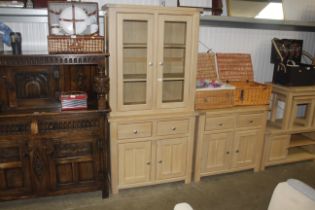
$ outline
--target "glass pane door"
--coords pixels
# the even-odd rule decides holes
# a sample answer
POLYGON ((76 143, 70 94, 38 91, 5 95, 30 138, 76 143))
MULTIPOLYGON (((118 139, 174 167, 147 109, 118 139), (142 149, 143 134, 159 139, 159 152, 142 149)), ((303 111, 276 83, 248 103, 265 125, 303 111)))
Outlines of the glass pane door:
POLYGON ((150 29, 152 22, 150 15, 120 15, 121 27, 119 32, 118 30, 118 35, 121 40, 117 41, 122 46, 118 46, 118 74, 121 80, 121 84, 118 85, 120 96, 119 105, 124 109, 142 109, 150 106, 149 96, 151 95, 150 90, 151 92, 150 82, 152 76, 149 70, 152 66, 152 51, 151 42, 152 37, 150 29))
POLYGON ((160 58, 160 78, 162 84, 160 85, 161 93, 161 104, 165 104, 164 105, 177 103, 179 106, 183 106, 186 99, 187 88, 187 66, 189 61, 188 54, 191 46, 190 41, 190 33, 188 29, 190 23, 187 17, 174 16, 162 16, 160 26, 163 27, 163 37, 161 42, 162 48, 160 58))

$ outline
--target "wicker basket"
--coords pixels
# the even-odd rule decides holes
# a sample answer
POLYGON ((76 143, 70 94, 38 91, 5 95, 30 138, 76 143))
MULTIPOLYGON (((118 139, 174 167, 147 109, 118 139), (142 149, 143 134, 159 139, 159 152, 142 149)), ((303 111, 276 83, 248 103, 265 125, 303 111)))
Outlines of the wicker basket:
MULTIPOLYGON (((196 89, 195 100, 195 110, 205 110, 215 108, 219 108, 232 107, 234 104, 234 92, 233 87, 229 87, 229 89, 222 88, 218 89, 214 88, 204 88, 196 89)), ((198 53, 198 57, 197 80, 217 80, 216 66, 215 59, 215 53, 198 53)))
POLYGON ((48 2, 48 26, 49 30, 48 41, 48 49, 49 53, 104 53, 104 37, 99 35, 99 16, 98 3, 94 2, 65 2, 55 1, 53 2, 48 2))
POLYGON ((104 51, 104 37, 100 36, 78 36, 74 37, 68 36, 61 36, 49 35, 48 38, 48 49, 49 53, 99 53, 103 53, 104 51))
POLYGON ((251 56, 249 54, 231 53, 217 53, 217 61, 220 79, 229 83, 236 87, 234 97, 234 105, 264 105, 269 104, 272 87, 268 84, 261 84, 253 81, 253 69, 251 60, 251 56))

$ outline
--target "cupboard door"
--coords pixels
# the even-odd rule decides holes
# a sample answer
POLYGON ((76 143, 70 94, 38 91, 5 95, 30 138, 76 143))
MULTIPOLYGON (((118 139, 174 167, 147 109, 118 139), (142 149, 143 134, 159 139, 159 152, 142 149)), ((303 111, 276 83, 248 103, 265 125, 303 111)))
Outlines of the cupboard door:
POLYGON ((117 63, 118 61, 117 70, 118 80, 117 87, 118 95, 117 101, 119 110, 125 111, 132 110, 152 109, 152 78, 154 65, 153 54, 153 35, 154 31, 153 24, 153 15, 147 14, 118 14, 117 37, 118 40, 117 45, 117 63))
POLYGON ((287 158, 289 145, 290 141, 290 135, 282 135, 278 136, 270 137, 269 136, 270 146, 268 150, 268 161, 272 162, 273 161, 282 160, 286 158, 287 158))
POLYGON ((49 161, 50 169, 49 171, 51 191, 78 191, 81 189, 101 189, 101 184, 100 180, 102 175, 100 167, 100 154, 99 147, 101 139, 96 136, 81 135, 80 137, 56 139, 48 139, 49 143, 46 143, 50 149, 48 149, 47 155, 50 155, 49 161))
POLYGON ((120 187, 132 184, 141 184, 146 183, 150 181, 151 163, 151 142, 143 142, 127 143, 119 144, 118 149, 118 154, 119 152, 118 158, 119 158, 118 162, 119 178, 119 185, 120 187))
POLYGON ((257 130, 252 130, 248 131, 242 131, 236 132, 234 141, 233 150, 233 156, 232 167, 235 168, 250 168, 254 166, 255 164, 257 152, 259 152, 261 148, 256 148, 258 144, 257 143, 257 142, 262 140, 263 136, 261 132, 257 130))
POLYGON ((29 141, 24 137, 21 136, 12 138, 0 137, 0 200, 4 200, 11 199, 25 195, 31 194, 30 173, 30 165, 29 160, 27 142, 29 141))
POLYGON ((224 171, 228 169, 229 168, 229 164, 231 157, 231 143, 233 139, 233 133, 229 132, 223 132, 225 133, 206 134, 204 135, 203 140, 202 152, 201 169, 201 173, 218 172, 224 171))
POLYGON ((157 142, 157 166, 156 171, 157 175, 156 177, 157 181, 162 180, 182 177, 185 175, 187 162, 187 139, 185 138, 177 138, 175 139, 171 139, 161 140, 157 142))
POLYGON ((185 107, 188 100, 189 82, 189 71, 193 71, 190 69, 192 52, 192 17, 188 16, 160 15, 158 21, 158 29, 159 27, 158 36, 158 60, 157 89, 157 104, 159 108, 168 108, 185 107))

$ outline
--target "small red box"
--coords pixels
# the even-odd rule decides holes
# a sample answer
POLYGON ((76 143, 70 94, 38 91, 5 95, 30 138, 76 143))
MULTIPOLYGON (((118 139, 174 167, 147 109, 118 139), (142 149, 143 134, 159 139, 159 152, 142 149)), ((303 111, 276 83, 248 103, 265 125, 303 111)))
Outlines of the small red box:
POLYGON ((82 91, 73 91, 71 92, 62 92, 60 97, 61 103, 61 110, 76 110, 87 109, 87 98, 88 98, 86 93, 82 91))

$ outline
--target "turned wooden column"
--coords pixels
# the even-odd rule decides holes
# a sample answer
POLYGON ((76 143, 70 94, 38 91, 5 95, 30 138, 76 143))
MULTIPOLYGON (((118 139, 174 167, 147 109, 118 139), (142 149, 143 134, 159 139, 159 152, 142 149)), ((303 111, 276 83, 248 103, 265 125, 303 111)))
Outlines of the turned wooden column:
POLYGON ((98 102, 98 109, 101 110, 108 108, 108 102, 107 104, 108 99, 109 89, 109 77, 107 65, 107 61, 105 61, 105 65, 98 65, 97 72, 97 73, 95 77, 95 91, 97 92, 98 102))

